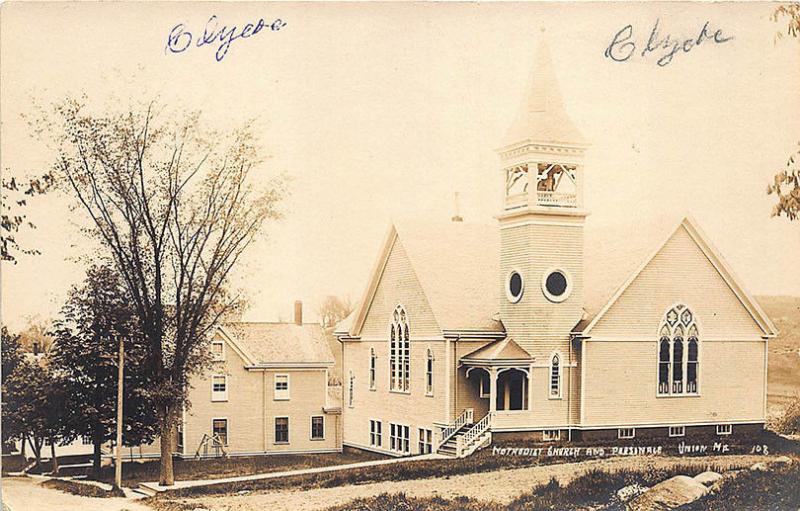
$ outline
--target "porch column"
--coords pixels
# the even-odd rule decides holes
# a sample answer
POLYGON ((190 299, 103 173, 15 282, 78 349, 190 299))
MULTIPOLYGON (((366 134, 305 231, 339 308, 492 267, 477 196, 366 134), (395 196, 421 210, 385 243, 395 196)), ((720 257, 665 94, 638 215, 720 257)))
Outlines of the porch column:
POLYGON ((496 412, 497 390, 497 369, 494 367, 489 367, 490 391, 490 395, 489 412, 496 412))
POLYGON ((532 411, 533 407, 534 391, 533 380, 533 376, 534 366, 532 362, 528 368, 527 383, 528 381, 528 405, 527 409, 532 411))

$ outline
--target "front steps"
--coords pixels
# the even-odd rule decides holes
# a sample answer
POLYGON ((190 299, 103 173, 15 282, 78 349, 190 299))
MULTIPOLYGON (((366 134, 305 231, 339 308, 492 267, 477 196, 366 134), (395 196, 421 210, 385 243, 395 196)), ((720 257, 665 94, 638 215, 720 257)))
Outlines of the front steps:
POLYGON ((453 435, 436 450, 437 454, 455 458, 457 457, 457 437, 464 434, 467 431, 473 427, 473 423, 469 423, 464 425, 453 435))

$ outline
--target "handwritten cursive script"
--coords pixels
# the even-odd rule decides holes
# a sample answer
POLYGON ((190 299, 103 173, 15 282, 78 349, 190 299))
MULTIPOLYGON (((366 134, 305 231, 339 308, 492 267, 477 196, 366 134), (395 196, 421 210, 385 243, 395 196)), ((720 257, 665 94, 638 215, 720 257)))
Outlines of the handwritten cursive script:
POLYGON ((650 54, 654 54, 657 58, 656 62, 658 66, 663 67, 671 63, 674 57, 680 52, 688 53, 706 41, 715 44, 721 44, 732 40, 733 36, 725 37, 721 29, 712 32, 708 21, 704 24, 696 37, 686 38, 678 38, 668 34, 663 37, 659 34, 659 19, 657 19, 651 30, 647 41, 639 53, 638 47, 633 34, 634 30, 632 25, 627 25, 617 32, 603 54, 615 62, 626 62, 637 54, 642 58, 646 58, 650 54))
POLYGON ((216 62, 221 62, 227 54, 231 45, 235 40, 249 38, 257 34, 266 28, 273 32, 279 31, 288 24, 280 19, 276 19, 269 24, 262 18, 254 23, 247 23, 240 29, 234 25, 229 27, 224 25, 220 28, 216 15, 212 15, 207 22, 201 36, 195 39, 193 33, 182 23, 175 25, 168 34, 165 52, 182 53, 191 47, 193 43, 198 47, 218 44, 215 56, 216 62))

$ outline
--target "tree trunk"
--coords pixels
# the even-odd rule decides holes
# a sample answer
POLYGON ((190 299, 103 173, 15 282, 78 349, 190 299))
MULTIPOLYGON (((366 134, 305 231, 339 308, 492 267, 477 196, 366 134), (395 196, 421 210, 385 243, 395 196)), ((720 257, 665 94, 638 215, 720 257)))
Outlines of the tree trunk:
POLYGON ((100 473, 101 469, 101 441, 95 435, 93 438, 93 445, 92 468, 92 475, 94 479, 99 479, 101 475, 100 473))
POLYGON ((173 415, 171 407, 166 407, 165 413, 159 417, 160 423, 160 479, 159 484, 163 486, 170 486, 174 485, 174 478, 172 452, 172 417, 173 415))
POLYGON ((51 474, 56 476, 59 475, 59 469, 55 446, 55 439, 50 435, 51 459, 52 466, 51 469, 51 474))
POLYGON ((41 461, 41 442, 35 437, 31 437, 29 440, 34 455, 35 463, 35 469, 40 473, 42 472, 41 461))
POLYGON ((22 437, 21 454, 24 460, 25 458, 26 460, 26 443, 28 438, 27 435, 23 435, 22 437))

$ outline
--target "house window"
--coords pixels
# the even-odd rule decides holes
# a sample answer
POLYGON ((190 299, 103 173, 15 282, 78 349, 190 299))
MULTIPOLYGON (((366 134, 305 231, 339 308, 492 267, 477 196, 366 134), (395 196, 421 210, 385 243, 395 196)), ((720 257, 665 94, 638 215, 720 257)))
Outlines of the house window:
POLYGON ((369 380, 369 386, 370 390, 376 390, 376 363, 377 359, 374 348, 371 348, 370 351, 369 380))
POLYGON ((560 384, 561 380, 560 363, 560 358, 558 354, 554 354, 551 359, 550 378, 550 398, 561 398, 561 388, 560 384))
POLYGON ((289 378, 289 374, 276 374, 274 381, 274 400, 290 400, 289 378))
POLYGON ((355 377, 351 370, 349 375, 348 392, 348 406, 352 408, 354 405, 354 387, 355 377))
POLYGON ((179 422, 176 428, 176 446, 178 450, 182 451, 184 443, 184 436, 183 423, 179 422))
POLYGON ((228 401, 227 375, 213 375, 211 379, 212 386, 212 390, 211 401, 228 401))
POLYGON ((543 441, 558 441, 560 438, 560 430, 544 430, 543 433, 542 438, 543 436, 543 441))
POLYGON ((420 427, 418 431, 419 435, 419 445, 418 443, 419 454, 430 454, 432 451, 432 430, 421 428, 420 427))
POLYGON ((426 395, 433 396, 433 367, 434 359, 432 351, 429 347, 427 351, 426 364, 426 395))
POLYGON ((732 425, 730 424, 721 424, 716 426, 716 434, 722 436, 727 435, 731 435, 732 433, 732 425))
POLYGON ((216 418, 212 420, 212 437, 213 443, 219 442, 220 445, 227 446, 228 444, 228 422, 226 418, 216 418))
POLYGON ((224 361, 224 343, 221 341, 213 341, 211 344, 211 352, 213 360, 218 361, 224 361))
POLYGON ((406 454, 410 453, 410 427, 393 423, 390 423, 390 449, 393 451, 406 454))
POLYGON ((508 276, 506 286, 506 291, 507 299, 512 303, 518 303, 522 297, 524 289, 524 285, 522 277, 520 273, 516 271, 512 271, 508 276))
POLYGON ((83 435, 81 438, 81 441, 82 445, 92 445, 92 440, 91 436, 87 435, 83 435))
POLYGON ((668 431, 669 437, 684 437, 685 435, 685 427, 683 426, 671 426, 668 431))
POLYGON ((543 293, 547 299, 553 302, 562 302, 568 298, 572 290, 571 280, 567 271, 555 268, 544 272, 542 280, 542 289, 543 293))
POLYGON ((410 387, 410 340, 409 327, 406 314, 402 306, 398 306, 393 313, 393 319, 390 331, 390 347, 389 354, 390 376, 390 390, 397 391, 408 392, 410 387))
POLYGON ((380 447, 382 444, 382 421, 370 420, 370 446, 380 447))
POLYGON ((618 439, 633 439, 635 436, 635 428, 619 428, 618 431, 618 439))
POLYGON ((320 440, 324 439, 324 416, 311 416, 311 440, 320 440))
POLYGON ((684 305, 679 304, 669 309, 663 319, 659 330, 658 353, 658 395, 696 395, 699 391, 699 335, 695 317, 692 311, 684 305))
POLYGON ((289 417, 276 417, 275 420, 275 437, 274 439, 275 443, 289 443, 289 417))

